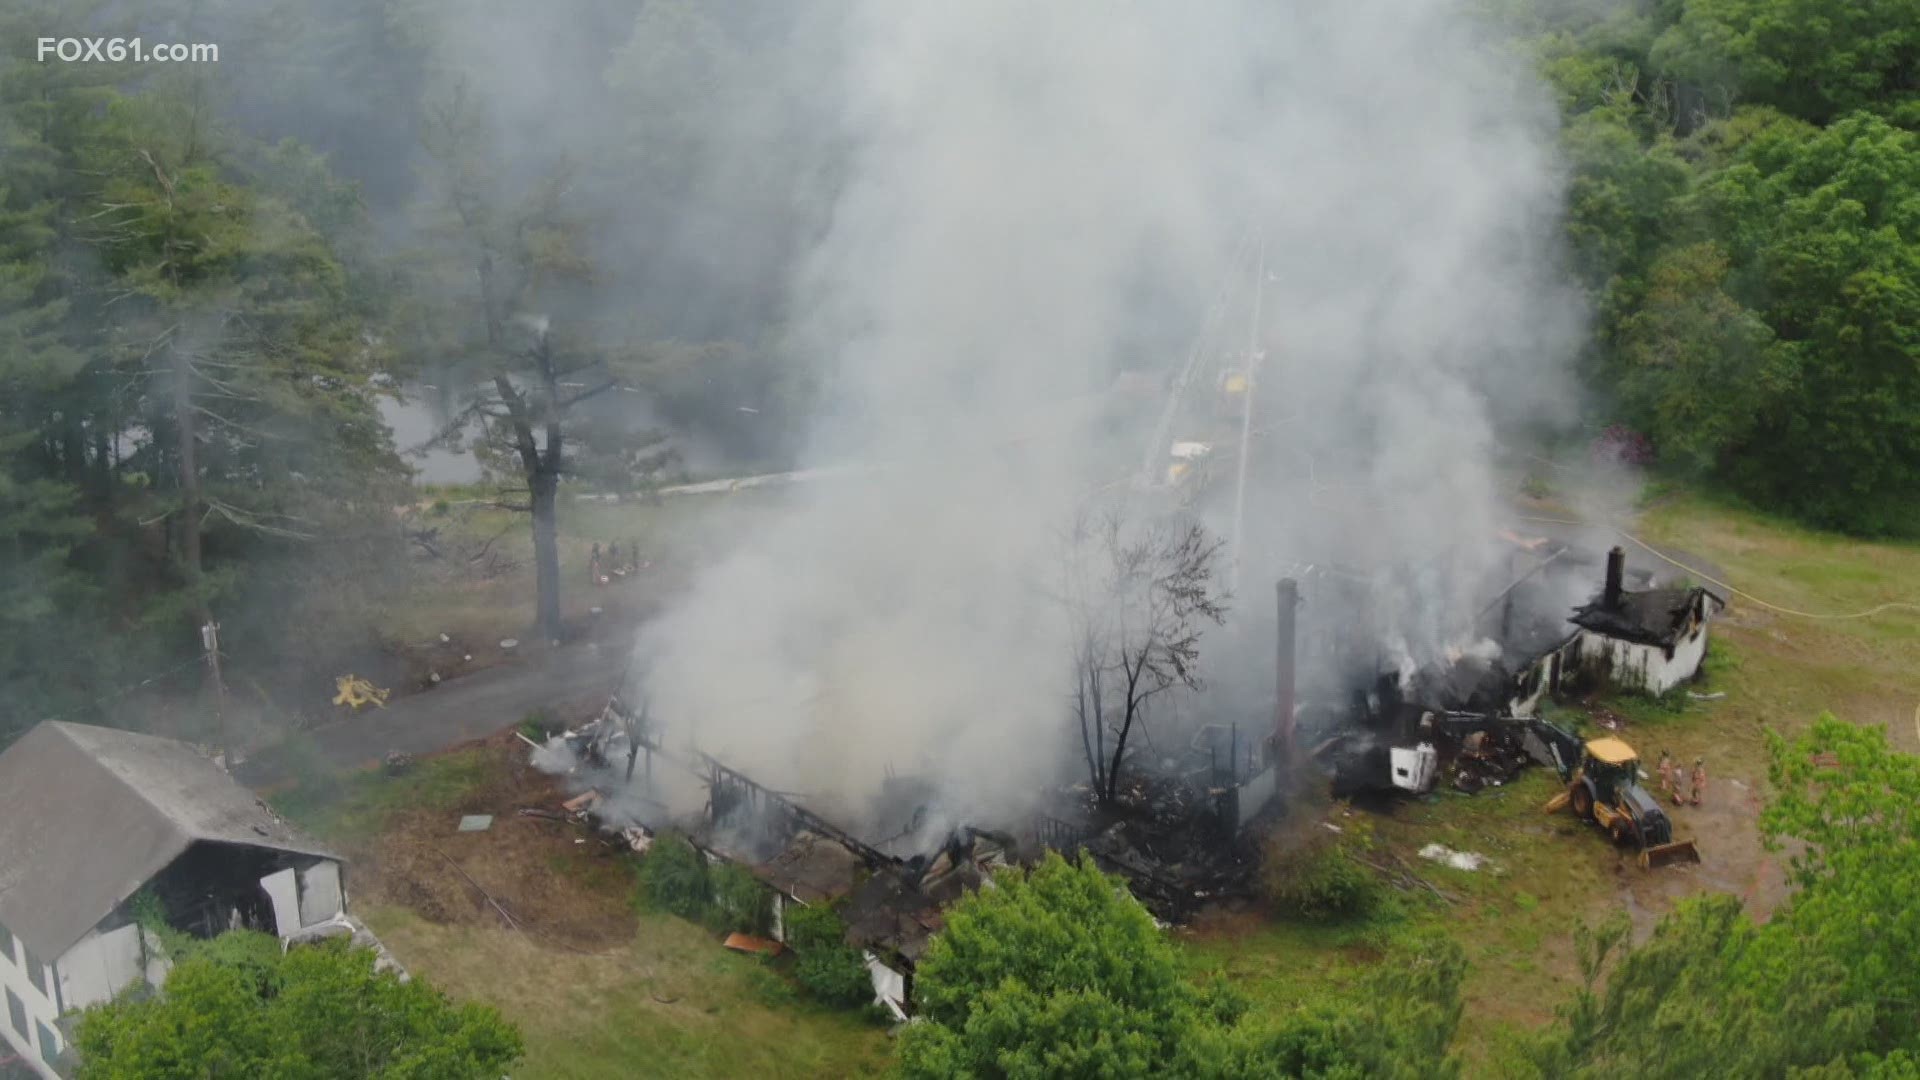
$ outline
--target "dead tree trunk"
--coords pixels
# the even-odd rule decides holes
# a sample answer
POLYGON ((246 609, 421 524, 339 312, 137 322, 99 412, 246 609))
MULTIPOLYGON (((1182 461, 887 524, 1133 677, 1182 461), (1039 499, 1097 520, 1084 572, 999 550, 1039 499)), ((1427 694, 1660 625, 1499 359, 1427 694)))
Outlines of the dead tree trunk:
POLYGON ((193 366, 176 344, 170 351, 172 359, 172 405, 177 436, 176 459, 180 501, 178 524, 181 569, 192 598, 191 609, 199 627, 209 624, 212 618, 203 587, 201 524, 203 498, 198 468, 196 427, 191 383, 193 366))
POLYGON ((543 640, 553 642, 560 638, 562 626, 560 595, 560 577, 556 515, 557 505, 558 475, 543 470, 530 477, 532 525, 536 576, 536 622, 543 640))

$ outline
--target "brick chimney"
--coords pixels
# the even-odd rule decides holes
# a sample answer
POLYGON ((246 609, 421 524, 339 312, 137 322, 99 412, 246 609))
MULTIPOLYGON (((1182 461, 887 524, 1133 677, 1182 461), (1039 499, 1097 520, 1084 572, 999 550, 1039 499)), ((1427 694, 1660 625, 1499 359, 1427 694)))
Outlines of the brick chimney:
POLYGON ((1602 599, 1603 607, 1609 610, 1617 610, 1621 605, 1624 589, 1624 574, 1625 554, 1623 548, 1617 545, 1609 550, 1604 591, 1602 599))

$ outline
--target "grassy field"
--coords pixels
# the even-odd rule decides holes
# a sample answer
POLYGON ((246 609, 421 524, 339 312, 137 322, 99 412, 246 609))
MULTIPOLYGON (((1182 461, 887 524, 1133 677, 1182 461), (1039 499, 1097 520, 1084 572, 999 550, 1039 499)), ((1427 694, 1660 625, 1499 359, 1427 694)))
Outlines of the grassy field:
MULTIPOLYGON (((664 498, 656 502, 580 500, 564 493, 558 505, 563 612, 569 620, 583 619, 591 607, 647 609, 673 593, 693 569, 764 526, 788 496, 775 490, 750 490, 730 494, 664 498), (591 588, 588 571, 591 548, 596 545, 638 546, 646 568, 606 589, 591 588)), ((498 508, 475 490, 430 488, 409 512, 408 529, 438 531, 434 543, 444 557, 430 560, 416 544, 415 583, 377 614, 384 638, 398 642, 427 641, 444 632, 484 642, 520 632, 531 618, 534 584, 530 520, 526 514, 498 508), (486 553, 470 564, 467 558, 482 550, 486 553)))
MULTIPOLYGON (((1285 1010, 1314 995, 1347 990, 1409 933, 1439 926, 1461 941, 1471 964, 1458 1047, 1473 1075, 1502 1076, 1519 1041, 1547 1021, 1574 988, 1573 930, 1624 910, 1642 935, 1681 897, 1706 890, 1739 894, 1762 917, 1785 896, 1784 873, 1760 841, 1756 817, 1765 795, 1766 731, 1793 734, 1824 709, 1856 722, 1887 725, 1902 748, 1920 751, 1920 617, 1892 612, 1872 619, 1826 620, 1787 615, 1737 596, 1715 629, 1704 690, 1725 695, 1714 700, 1617 698, 1601 703, 1645 756, 1706 757, 1714 780, 1706 805, 1673 810, 1677 831, 1700 841, 1703 865, 1648 873, 1571 816, 1541 813, 1557 783, 1544 769, 1473 797, 1443 791, 1369 816, 1378 858, 1402 861, 1443 893, 1394 892, 1386 913, 1357 925, 1301 925, 1250 913, 1215 918, 1177 933, 1185 963, 1194 977, 1225 976, 1263 1010, 1285 1010), (1483 854, 1491 865, 1472 873, 1422 861, 1416 851, 1429 842, 1483 854)), ((492 1001, 522 1028, 529 1044, 528 1077, 866 1075, 884 1068, 889 1040, 865 1017, 823 1011, 797 997, 787 981, 760 961, 726 952, 703 929, 669 916, 634 915, 632 938, 588 952, 535 940, 477 918, 429 920, 398 904, 380 904, 366 915, 406 963, 458 997, 492 1001)), ((1666 497, 1646 508, 1637 535, 1712 564, 1722 579, 1772 604, 1807 612, 1841 614, 1920 595, 1920 547, 1860 542, 1814 533, 1694 497, 1666 497)), ((326 837, 364 843, 405 810, 452 810, 484 770, 477 756, 454 754, 427 761, 402 782, 375 774, 283 795, 282 809, 326 837)), ((651 507, 589 505, 570 510, 570 551, 597 537, 695 549, 763 519, 769 503, 692 501, 651 507)))
POLYGON ((634 909, 632 858, 605 856, 574 827, 514 820, 514 806, 556 802, 552 788, 535 795, 502 775, 503 750, 493 744, 423 759, 401 777, 374 770, 342 778, 316 778, 273 797, 277 810, 348 854, 358 912, 410 969, 458 999, 490 1002, 521 1030, 528 1050, 515 1078, 774 1077, 863 1076, 880 1072, 890 1051, 885 1029, 869 1015, 828 1010, 809 1002, 769 961, 724 950, 714 933, 682 919, 634 909), (511 930, 439 860, 449 851, 521 919, 526 930, 511 930), (456 816, 473 811, 497 815, 488 833, 456 834, 456 816), (571 928, 572 942, 550 931, 571 928))
POLYGON ((846 1077, 878 1074, 887 1060, 890 1045, 883 1028, 863 1015, 827 1011, 800 998, 788 982, 759 959, 724 951, 707 931, 672 916, 640 915, 632 944, 591 956, 558 950, 500 928, 430 924, 401 908, 368 911, 367 921, 406 963, 457 998, 490 1001, 521 1029, 528 1050, 524 1065, 514 1071, 517 1080, 657 1077, 846 1077))
MULTIPOLYGON (((1406 802, 1372 822, 1381 854, 1400 857, 1453 899, 1453 903, 1419 891, 1399 895, 1388 914, 1358 926, 1313 927, 1248 916, 1181 934, 1192 972, 1224 975, 1264 1008, 1283 1009, 1311 994, 1346 988, 1404 932, 1439 925, 1460 940, 1470 960, 1465 1015, 1456 1045, 1474 1075, 1501 1076, 1519 1038, 1549 1020, 1574 987, 1573 928, 1624 910, 1642 936, 1681 896, 1709 890, 1739 894, 1761 918, 1784 897, 1786 886, 1778 858, 1761 845, 1756 816, 1765 797, 1766 733, 1796 734, 1824 710, 1856 723, 1886 725, 1899 747, 1920 752, 1920 615, 1891 612, 1869 619, 1811 619, 1782 613, 1737 596, 1717 624, 1702 691, 1726 694, 1717 700, 1616 698, 1603 705, 1626 723, 1621 734, 1650 760, 1665 748, 1684 761, 1705 757, 1713 782, 1706 805, 1672 810, 1678 834, 1699 840, 1704 860, 1701 866, 1644 873, 1590 828, 1540 809, 1558 788, 1546 770, 1532 770, 1512 785, 1471 797, 1445 792, 1406 802), (1435 842, 1489 856, 1491 868, 1468 873, 1418 859, 1417 849, 1435 842)), ((1667 496, 1646 507, 1636 534, 1656 545, 1693 554, 1723 570, 1721 580, 1772 604, 1816 614, 1843 614, 1920 596, 1920 546, 1861 542, 1811 531, 1693 496, 1667 496)))

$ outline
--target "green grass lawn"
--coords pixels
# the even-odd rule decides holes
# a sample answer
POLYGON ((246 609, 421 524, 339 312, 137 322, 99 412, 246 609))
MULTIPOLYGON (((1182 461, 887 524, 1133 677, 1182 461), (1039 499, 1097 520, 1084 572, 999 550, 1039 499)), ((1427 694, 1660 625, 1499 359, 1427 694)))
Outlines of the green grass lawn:
MULTIPOLYGON (((586 615, 590 607, 655 600, 681 586, 694 568, 762 529, 791 495, 770 488, 719 495, 672 497, 653 502, 581 500, 563 491, 558 510, 563 612, 572 620, 586 615), (592 546, 638 546, 649 568, 607 590, 591 588, 587 572, 592 546)), ((532 619, 534 578, 530 517, 486 504, 478 492, 465 489, 427 490, 407 526, 413 530, 438 529, 446 552, 474 551, 491 540, 486 553, 511 562, 511 568, 489 579, 457 569, 453 560, 416 560, 415 583, 376 614, 382 635, 390 641, 425 642, 444 632, 481 641, 519 634, 532 619)))
MULTIPOLYGON (((1858 723, 1886 724, 1901 747, 1920 751, 1920 617, 1900 613, 1864 620, 1811 620, 1774 612, 1737 597, 1717 625, 1704 690, 1726 694, 1718 700, 1618 698, 1604 704, 1628 723, 1623 735, 1650 759, 1663 749, 1710 760, 1717 787, 1712 813, 1688 810, 1675 817, 1681 835, 1698 835, 1709 862, 1695 871, 1646 874, 1588 825, 1540 812, 1558 786, 1547 770, 1532 770, 1516 783, 1469 797, 1445 791, 1371 818, 1379 857, 1400 859, 1447 895, 1396 891, 1385 913, 1360 924, 1317 927, 1250 915, 1176 933, 1187 969, 1197 978, 1224 976, 1261 1009, 1282 1011, 1318 994, 1346 992, 1406 934, 1438 926, 1460 940, 1468 955, 1467 1007, 1456 1045, 1473 1075, 1500 1076, 1518 1041, 1547 1021, 1574 988, 1574 927, 1625 910, 1642 933, 1689 889, 1745 890, 1761 880, 1764 860, 1751 812, 1764 789, 1765 732, 1796 733, 1823 709, 1858 723), (1414 853, 1428 842, 1484 854, 1492 866, 1471 873, 1425 862, 1414 853)), ((867 1018, 822 1010, 797 997, 789 983, 760 960, 726 952, 701 928, 669 916, 637 914, 633 942, 590 957, 485 925, 435 925, 397 907, 365 913, 405 962, 457 997, 492 1001, 523 1029, 529 1048, 523 1077, 868 1075, 885 1067, 889 1040, 867 1018)), ((1816 533, 1695 497, 1668 497, 1648 508, 1638 530, 1647 540, 1712 561, 1731 584, 1773 603, 1810 612, 1843 613, 1920 595, 1920 546, 1870 543, 1816 533)), ((451 805, 475 781, 476 760, 453 755, 424 762, 402 784, 373 773, 333 788, 297 789, 281 797, 282 809, 324 836, 366 837, 400 806, 451 805)), ((699 501, 650 507, 591 505, 569 511, 570 553, 597 538, 701 546, 763 521, 768 504, 699 501)))
POLYGON ((653 1077, 844 1077, 878 1075, 886 1064, 891 1045, 884 1028, 865 1014, 831 1011, 807 1001, 763 959, 726 952, 705 929, 671 916, 641 913, 632 944, 592 956, 556 949, 499 928, 432 925, 400 908, 366 912, 367 921, 408 965, 457 998, 490 1002, 520 1028, 526 1043, 526 1061, 513 1072, 517 1080, 653 1077))
MULTIPOLYGON (((1262 1008, 1285 1009, 1311 995, 1345 990, 1405 931, 1436 925, 1456 936, 1468 954, 1467 1006, 1456 1045, 1474 1076, 1501 1076, 1519 1038, 1549 1020, 1574 988, 1573 928, 1624 909, 1642 934, 1685 891, 1721 888, 1739 892, 1764 878, 1764 856, 1750 811, 1764 791, 1766 731, 1795 734, 1825 709, 1853 722, 1886 725, 1898 746, 1920 752, 1920 616, 1892 612, 1872 619, 1816 620, 1784 615, 1735 596, 1733 607, 1716 625, 1703 691, 1726 694, 1721 700, 1612 698, 1604 705, 1628 722, 1624 735, 1648 760, 1667 748, 1684 760, 1706 756, 1717 784, 1715 814, 1682 811, 1675 819, 1680 836, 1699 835, 1708 862, 1695 873, 1643 873, 1588 826, 1540 811, 1559 786, 1547 770, 1530 770, 1518 783, 1470 797, 1446 792, 1403 803, 1373 824, 1380 851, 1397 854, 1452 898, 1452 903, 1418 892, 1403 894, 1384 917, 1356 926, 1303 926, 1276 920, 1242 919, 1227 931, 1182 934, 1183 950, 1195 975, 1223 974, 1262 1008), (1413 853, 1433 842, 1488 855, 1493 868, 1467 873, 1420 860, 1413 853)), ((1730 584, 1774 604, 1813 613, 1845 613, 1920 596, 1920 546, 1866 542, 1818 533, 1692 496, 1668 496, 1646 510, 1637 535, 1716 563, 1730 584)))
MULTIPOLYGON (((430 922, 405 907, 387 904, 357 910, 407 967, 457 999, 492 1003, 521 1030, 528 1051, 516 1079, 626 1077, 846 1077, 878 1074, 891 1048, 884 1027, 867 1014, 829 1010, 807 1001, 769 961, 726 951, 709 930, 673 916, 634 911, 632 940, 614 947, 587 951, 486 924, 430 922)), ((373 770, 342 777, 317 777, 274 796, 275 809, 324 840, 353 851, 370 850, 398 818, 424 810, 450 810, 497 778, 499 755, 484 748, 424 758, 402 775, 373 770)), ((627 862, 586 862, 593 875, 581 876, 581 859, 554 857, 522 871, 535 874, 571 874, 581 888, 626 893, 633 885, 627 862)))

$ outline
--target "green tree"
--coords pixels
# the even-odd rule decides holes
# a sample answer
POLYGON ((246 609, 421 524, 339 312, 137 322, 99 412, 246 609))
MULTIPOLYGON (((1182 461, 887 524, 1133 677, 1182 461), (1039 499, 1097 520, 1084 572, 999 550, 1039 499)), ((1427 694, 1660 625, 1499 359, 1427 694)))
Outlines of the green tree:
POLYGON ((1920 758, 1891 750, 1881 729, 1856 727, 1825 715, 1797 740, 1770 738, 1771 776, 1777 794, 1761 815, 1769 844, 1796 843, 1792 877, 1797 890, 1765 925, 1755 925, 1732 896, 1689 898, 1659 923, 1646 944, 1621 952, 1628 928, 1623 919, 1579 937, 1584 986, 1535 1050, 1541 1075, 1597 1078, 1803 1075, 1828 1077, 1910 1075, 1919 1043, 1920 982, 1909 960, 1920 943, 1920 918, 1909 899, 1920 882, 1920 758))
MULTIPOLYGON (((1784 127, 1767 128, 1740 148, 1736 162, 1703 182, 1699 195, 1701 214, 1730 257, 1726 291, 1759 314, 1773 336, 1751 376, 1766 385, 1765 401, 1746 440, 1724 446, 1719 471, 1746 493, 1821 525, 1871 533, 1920 531, 1920 344, 1920 136, 1860 114, 1806 135, 1784 127)), ((1757 337, 1744 329, 1735 336, 1749 346, 1757 337)))
POLYGON ((796 978, 808 993, 826 1003, 843 1007, 854 1007, 874 1001, 874 990, 861 952, 846 943, 847 926, 832 908, 824 904, 799 906, 787 905, 784 928, 786 941, 797 953, 796 978))
POLYGON ((1719 467, 1727 455, 1750 443, 1763 416, 1781 407, 1793 384, 1785 373, 1769 371, 1771 332, 1759 316, 1725 293, 1730 262, 1720 245, 1709 241, 1668 250, 1651 265, 1641 303, 1621 320, 1617 391, 1644 430, 1658 433, 1666 460, 1705 473, 1719 467))
POLYGON ((158 996, 121 999, 83 1012, 76 1035, 81 1080, 157 1080, 214 1077, 275 1077, 297 1080, 342 1077, 376 1077, 412 1080, 493 1080, 521 1056, 520 1035, 489 1006, 453 1003, 421 979, 402 981, 394 974, 374 971, 375 954, 334 942, 282 951, 278 942, 264 935, 236 932, 215 940, 218 947, 195 950, 174 964, 158 996))
MULTIPOLYGON (((1773 106, 1821 125, 1859 108, 1902 114, 1920 100, 1920 7, 1909 0, 1837 4, 1819 0, 1688 0, 1678 24, 1666 31, 1653 50, 1660 66, 1695 85, 1732 88, 1747 101, 1773 106)), ((1920 120, 1920 113, 1908 113, 1911 120, 1920 120)))
POLYGON ((1460 1015, 1459 988, 1465 963, 1456 944, 1423 938, 1351 999, 1319 1000, 1278 1016, 1252 1018, 1243 1001, 1221 986, 1198 987, 1183 976, 1171 945, 1121 883, 1087 861, 1075 866, 1052 854, 1032 872, 1010 871, 954 906, 915 974, 920 1020, 903 1034, 898 1054, 906 1076, 1263 1077, 1426 1077, 1451 1075, 1457 1068, 1445 1053, 1460 1015))

